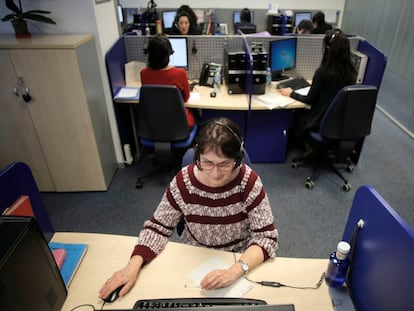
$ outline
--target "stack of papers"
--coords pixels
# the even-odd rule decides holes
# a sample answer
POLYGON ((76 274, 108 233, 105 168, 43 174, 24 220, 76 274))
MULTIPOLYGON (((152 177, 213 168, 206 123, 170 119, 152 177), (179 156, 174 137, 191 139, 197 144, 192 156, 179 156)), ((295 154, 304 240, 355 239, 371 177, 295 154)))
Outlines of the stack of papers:
POLYGON ((263 94, 265 95, 260 95, 255 98, 264 104, 270 109, 278 108, 282 108, 286 106, 295 101, 293 98, 285 96, 274 94, 263 94))
POLYGON ((137 87, 122 87, 116 94, 114 98, 115 99, 138 100, 139 100, 139 90, 141 90, 137 87))

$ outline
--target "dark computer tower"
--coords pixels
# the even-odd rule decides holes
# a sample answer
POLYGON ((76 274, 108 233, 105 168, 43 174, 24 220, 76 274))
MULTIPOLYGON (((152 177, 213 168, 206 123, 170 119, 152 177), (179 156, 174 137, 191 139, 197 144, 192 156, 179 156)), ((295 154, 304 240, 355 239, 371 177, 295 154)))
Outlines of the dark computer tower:
POLYGON ((0 310, 45 311, 59 311, 64 303, 67 295, 66 287, 56 263, 46 240, 34 219, 35 218, 6 216, 0 218, 0 310))
POLYGON ((236 49, 231 49, 227 47, 225 50, 224 61, 225 59, 224 73, 224 77, 226 82, 227 88, 229 94, 240 94, 245 93, 246 89, 246 78, 248 62, 248 58, 246 53, 242 50, 236 49))
POLYGON ((293 32, 293 27, 294 25, 293 20, 293 16, 288 16, 281 14, 277 14, 279 15, 268 15, 268 19, 267 28, 268 32, 272 35, 279 35, 292 34, 293 32))
MULTIPOLYGON (((225 62, 224 75, 229 95, 230 94, 238 94, 247 93, 248 91, 246 87, 249 61, 248 56, 244 50, 225 48, 225 62)), ((265 94, 266 78, 266 71, 268 64, 268 53, 264 50, 262 45, 253 43, 251 48, 253 61, 252 72, 252 94, 265 94)))

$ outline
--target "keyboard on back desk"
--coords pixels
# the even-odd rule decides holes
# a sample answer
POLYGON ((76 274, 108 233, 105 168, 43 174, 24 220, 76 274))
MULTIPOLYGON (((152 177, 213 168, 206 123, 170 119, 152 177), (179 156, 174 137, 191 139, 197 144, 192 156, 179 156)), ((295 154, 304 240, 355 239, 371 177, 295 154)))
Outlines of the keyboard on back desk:
POLYGON ((289 87, 293 89, 294 90, 296 90, 310 86, 309 82, 305 79, 302 77, 299 76, 279 83, 276 86, 276 88, 280 89, 281 88, 285 88, 289 87))

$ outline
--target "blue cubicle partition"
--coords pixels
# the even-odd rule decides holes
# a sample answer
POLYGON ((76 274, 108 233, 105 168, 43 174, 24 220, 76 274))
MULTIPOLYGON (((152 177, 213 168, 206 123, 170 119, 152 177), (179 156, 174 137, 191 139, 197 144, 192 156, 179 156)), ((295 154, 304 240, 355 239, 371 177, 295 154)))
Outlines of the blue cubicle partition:
POLYGON ((368 56, 368 61, 363 82, 365 84, 371 85, 375 85, 379 90, 381 84, 387 62, 387 58, 385 54, 380 51, 366 40, 361 40, 358 44, 357 50, 368 56))
POLYGON ((364 186, 357 189, 342 240, 350 241, 357 223, 361 218, 365 224, 358 232, 357 238, 352 250, 354 257, 347 280, 347 284, 356 309, 362 311, 409 311, 414 309, 414 232, 405 222, 371 186, 364 186))
POLYGON ((21 195, 28 195, 33 209, 34 215, 47 241, 50 241, 55 231, 50 220, 46 209, 43 202, 38 188, 34 178, 30 169, 25 163, 19 162, 8 165, 7 167, 0 171, 0 213, 4 211, 8 207, 21 195))

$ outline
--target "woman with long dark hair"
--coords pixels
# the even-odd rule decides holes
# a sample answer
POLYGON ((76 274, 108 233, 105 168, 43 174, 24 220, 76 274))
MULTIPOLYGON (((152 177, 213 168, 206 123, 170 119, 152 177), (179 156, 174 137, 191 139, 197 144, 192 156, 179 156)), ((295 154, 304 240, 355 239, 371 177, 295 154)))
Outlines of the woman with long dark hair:
POLYGON ((307 95, 301 95, 295 92, 290 88, 279 89, 282 95, 289 96, 295 99, 310 105, 310 109, 295 111, 291 124, 291 132, 294 140, 303 142, 306 137, 306 132, 311 129, 319 129, 321 119, 329 105, 338 92, 345 86, 350 85, 355 83, 357 72, 351 61, 350 44, 346 35, 339 29, 335 29, 325 35, 323 43, 324 45, 324 52, 321 64, 314 74, 311 87, 307 95))

